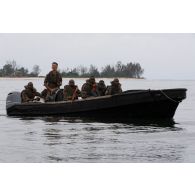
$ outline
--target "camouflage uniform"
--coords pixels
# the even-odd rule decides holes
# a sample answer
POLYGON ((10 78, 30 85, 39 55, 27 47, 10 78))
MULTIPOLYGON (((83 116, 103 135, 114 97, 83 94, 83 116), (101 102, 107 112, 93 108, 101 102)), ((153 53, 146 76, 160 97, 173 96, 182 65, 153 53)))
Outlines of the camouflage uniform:
POLYGON ((98 84, 97 85, 97 89, 99 93, 100 96, 104 96, 106 91, 106 86, 103 80, 100 80, 98 84))
POLYGON ((21 92, 21 94, 22 102, 26 102, 33 101, 35 97, 35 96, 39 96, 40 98, 41 94, 37 92, 37 90, 33 87, 33 83, 31 82, 29 82, 28 85, 24 86, 25 89, 21 92))
POLYGON ((58 71, 54 72, 55 71, 50 71, 46 76, 45 80, 44 81, 44 85, 45 85, 47 84, 51 89, 58 88, 62 85, 62 79, 61 75, 58 71))
POLYGON ((93 87, 90 82, 88 78, 86 81, 87 82, 83 84, 81 90, 82 98, 86 98, 92 96, 91 90, 92 92, 92 87, 93 87))
POLYGON ((114 79, 111 83, 111 86, 107 87, 109 88, 107 89, 105 94, 108 95, 112 95, 122 93, 122 91, 121 84, 120 84, 118 79, 114 79))
MULTIPOLYGON (((54 72, 55 71, 50 71, 46 76, 45 80, 44 81, 44 86, 48 86, 51 89, 59 89, 62 84, 62 79, 61 75, 58 71, 54 72)), ((47 96, 53 95, 50 93, 52 92, 47 89, 45 89, 41 92, 42 98, 43 96, 46 100, 47 98, 47 96)))
POLYGON ((97 89, 97 85, 95 81, 95 79, 93 76, 91 77, 87 80, 86 79, 86 83, 84 83, 81 90, 82 94, 82 98, 86 98, 88 97, 95 96, 93 97, 99 96, 99 93, 97 89))
POLYGON ((80 90, 79 90, 77 85, 75 85, 74 80, 70 80, 69 83, 69 85, 65 85, 64 88, 64 99, 65 101, 69 100, 73 100, 78 99, 78 98, 81 94, 80 90))

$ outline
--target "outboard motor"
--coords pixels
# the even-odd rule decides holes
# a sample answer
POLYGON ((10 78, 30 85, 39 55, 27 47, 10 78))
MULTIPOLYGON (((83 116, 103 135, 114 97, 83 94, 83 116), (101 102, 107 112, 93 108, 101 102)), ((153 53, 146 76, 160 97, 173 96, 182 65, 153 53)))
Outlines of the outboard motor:
POLYGON ((19 92, 10 92, 7 97, 6 102, 6 109, 7 109, 14 105, 15 104, 20 104, 21 102, 21 93, 19 92))

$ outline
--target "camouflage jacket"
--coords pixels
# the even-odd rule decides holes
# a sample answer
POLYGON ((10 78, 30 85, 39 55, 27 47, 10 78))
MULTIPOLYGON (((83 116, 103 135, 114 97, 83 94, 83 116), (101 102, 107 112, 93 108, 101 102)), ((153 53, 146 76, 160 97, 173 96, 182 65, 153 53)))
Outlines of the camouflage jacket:
POLYGON ((55 72, 51 71, 46 75, 46 77, 44 81, 44 85, 48 85, 49 87, 53 89, 56 88, 60 87, 62 84, 62 78, 60 73, 59 72, 53 73, 55 72))
POLYGON ((39 96, 40 97, 41 96, 40 93, 39 94, 35 88, 31 89, 30 89, 26 87, 26 89, 24 89, 21 93, 22 102, 26 102, 33 101, 35 97, 35 96, 39 96))
POLYGON ((107 88, 106 85, 99 84, 97 85, 97 89, 98 91, 100 96, 104 96, 107 88))
POLYGON ((86 82, 87 83, 84 83, 81 89, 82 97, 86 97, 91 96, 92 87, 93 87, 91 84, 86 82))
POLYGON ((81 93, 77 86, 75 84, 72 88, 70 85, 65 85, 64 88, 64 100, 69 100, 78 99, 78 98, 81 94, 81 93), (74 94, 74 98, 73 96, 74 94))
POLYGON ((118 86, 114 85, 108 86, 108 87, 105 93, 107 95, 112 95, 122 93, 122 91, 121 84, 117 85, 118 86))
POLYGON ((97 88, 97 84, 95 83, 96 84, 86 83, 88 82, 84 83, 81 90, 82 96, 82 98, 86 98, 92 96, 99 96, 99 93, 97 88))

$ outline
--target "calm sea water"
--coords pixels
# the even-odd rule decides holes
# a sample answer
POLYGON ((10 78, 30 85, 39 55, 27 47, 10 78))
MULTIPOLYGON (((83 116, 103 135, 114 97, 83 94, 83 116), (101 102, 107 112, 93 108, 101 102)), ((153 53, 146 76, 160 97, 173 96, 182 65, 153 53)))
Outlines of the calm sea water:
MULTIPOLYGON (((4 79, 0 78, 0 87, 1 91, 0 96, 0 162, 195 162, 195 81, 148 80, 141 80, 121 79, 123 90, 132 89, 141 89, 186 88, 188 89, 187 95, 187 99, 182 102, 179 106, 173 122, 161 121, 162 122, 140 121, 118 122, 106 122, 85 120, 78 118, 50 117, 23 118, 9 117, 6 115, 5 104, 7 94, 11 91, 22 90, 24 85, 33 80, 35 87, 39 90, 43 89, 43 79, 4 79)), ((80 88, 85 79, 75 79, 80 88)), ((110 79, 105 79, 107 85, 110 83, 110 79)), ((68 79, 64 79, 63 84, 67 83, 68 79)))

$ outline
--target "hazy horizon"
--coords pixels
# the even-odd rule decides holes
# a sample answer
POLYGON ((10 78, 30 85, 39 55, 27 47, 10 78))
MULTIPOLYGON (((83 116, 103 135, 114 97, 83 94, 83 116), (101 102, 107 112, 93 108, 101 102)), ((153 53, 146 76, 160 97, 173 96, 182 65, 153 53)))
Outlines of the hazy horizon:
POLYGON ((39 65, 42 71, 40 75, 45 75, 50 69, 52 61, 57 61, 61 70, 82 65, 90 66, 91 64, 96 65, 99 69, 103 66, 109 64, 113 65, 120 61, 124 63, 133 62, 139 62, 145 71, 143 76, 148 79, 170 79, 193 80, 195 77, 195 59, 194 55, 195 47, 195 34, 134 34, 130 33, 120 34, 88 34, 84 33, 72 34, 68 33, 50 34, 14 34, 0 34, 0 68, 9 60, 15 60, 19 66, 24 66, 30 70, 35 64, 39 65))

